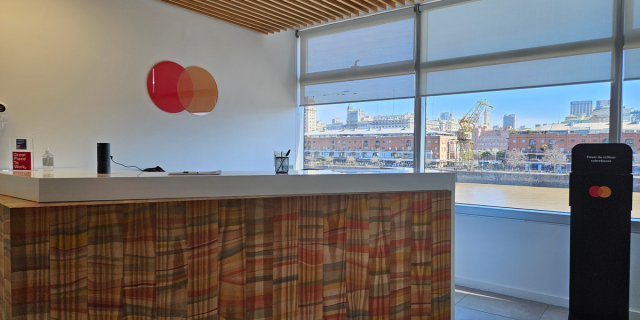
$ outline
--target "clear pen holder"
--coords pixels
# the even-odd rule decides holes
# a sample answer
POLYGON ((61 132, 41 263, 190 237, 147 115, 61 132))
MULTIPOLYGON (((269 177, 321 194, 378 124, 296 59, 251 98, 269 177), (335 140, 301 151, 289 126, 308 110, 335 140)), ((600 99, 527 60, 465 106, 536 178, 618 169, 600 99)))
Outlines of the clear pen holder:
POLYGON ((275 169, 276 173, 288 173, 289 171, 289 157, 284 157, 276 156, 275 159, 275 169))

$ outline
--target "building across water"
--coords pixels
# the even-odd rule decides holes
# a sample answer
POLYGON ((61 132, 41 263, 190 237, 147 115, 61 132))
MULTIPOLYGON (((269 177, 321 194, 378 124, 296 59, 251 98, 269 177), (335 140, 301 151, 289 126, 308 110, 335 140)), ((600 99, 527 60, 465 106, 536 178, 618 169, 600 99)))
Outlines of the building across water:
POLYGON ((508 148, 509 137, 510 133, 511 127, 504 127, 497 129, 493 129, 486 127, 480 127, 473 130, 472 134, 472 138, 474 142, 474 150, 479 151, 488 151, 486 150, 494 151, 503 150, 508 148))
POLYGON ((516 114, 505 114, 503 118, 503 127, 509 127, 516 128, 517 124, 517 119, 516 114))
MULTIPOLYGON (((413 163, 413 155, 415 150, 413 129, 407 128, 396 128, 394 129, 356 129, 326 130, 306 133, 304 141, 304 155, 307 160, 319 160, 325 157, 331 157, 338 161, 345 161, 349 156, 359 162, 367 162, 374 158, 379 161, 391 161, 413 163)), ((455 158, 455 150, 454 145, 457 136, 451 133, 435 131, 427 131, 425 137, 425 157, 430 162, 445 162, 455 158)))
POLYGON ((585 100, 587 101, 571 101, 570 106, 570 114, 572 115, 576 115, 584 113, 587 116, 591 116, 591 114, 593 110, 593 101, 589 100, 585 100))
MULTIPOLYGON (((574 146, 581 143, 609 143, 609 123, 584 123, 570 122, 565 123, 545 125, 526 131, 515 131, 509 135, 509 150, 515 151, 519 150, 530 153, 542 153, 545 145, 547 147, 552 146, 565 153, 569 153, 574 146)), ((634 153, 640 152, 640 123, 631 123, 627 122, 623 124, 623 133, 621 141, 632 147, 634 153)))

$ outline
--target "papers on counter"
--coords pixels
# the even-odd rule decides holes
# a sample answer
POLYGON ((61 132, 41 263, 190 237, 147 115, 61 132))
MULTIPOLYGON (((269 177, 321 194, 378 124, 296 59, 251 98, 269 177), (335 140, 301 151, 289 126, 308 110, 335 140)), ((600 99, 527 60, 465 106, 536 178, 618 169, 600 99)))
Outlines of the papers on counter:
POLYGON ((169 175, 219 175, 221 174, 221 170, 216 170, 218 171, 195 171, 171 172, 167 174, 169 175))

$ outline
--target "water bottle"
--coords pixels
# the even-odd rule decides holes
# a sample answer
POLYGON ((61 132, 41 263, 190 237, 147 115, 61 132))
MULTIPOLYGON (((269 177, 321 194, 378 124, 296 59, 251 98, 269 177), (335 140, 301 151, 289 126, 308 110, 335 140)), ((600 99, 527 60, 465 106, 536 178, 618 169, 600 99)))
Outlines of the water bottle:
POLYGON ((52 171, 54 168, 54 157, 51 153, 49 148, 48 147, 42 158, 43 166, 43 170, 46 171, 52 171))

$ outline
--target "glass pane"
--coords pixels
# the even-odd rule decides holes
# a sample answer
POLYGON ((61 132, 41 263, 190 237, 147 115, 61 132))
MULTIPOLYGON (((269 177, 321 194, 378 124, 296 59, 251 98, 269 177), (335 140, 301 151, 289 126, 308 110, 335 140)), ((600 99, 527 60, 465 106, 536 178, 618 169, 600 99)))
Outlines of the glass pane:
POLYGON ((328 104, 415 97, 414 78, 415 71, 414 52, 414 34, 415 24, 414 13, 409 8, 385 14, 373 16, 320 28, 300 31, 300 89, 301 105, 328 104))
POLYGON ((629 49, 624 51, 624 62, 625 60, 624 69, 624 76, 626 80, 639 79, 640 77, 640 48, 638 49, 629 49))
POLYGON ((429 11, 427 17, 428 24, 424 25, 422 34, 428 39, 422 43, 426 57, 421 61, 430 61, 544 46, 612 37, 612 23, 613 1, 607 0, 590 0, 587 5, 584 0, 483 0, 481 1, 470 1, 462 4, 429 11))
POLYGON ((428 95, 438 95, 456 93, 473 92, 530 87, 609 80, 611 76, 611 52, 606 52, 529 61, 459 69, 422 73, 421 93, 428 95))
POLYGON ((611 81, 611 52, 613 48, 612 27, 613 2, 609 0, 519 0, 479 0, 435 8, 424 13, 421 28, 421 95, 439 95, 545 86, 551 86, 604 81, 611 81), (528 14, 514 14, 524 11, 528 14))
POLYGON ((413 97, 415 93, 414 85, 416 77, 412 74, 400 76, 339 82, 302 86, 302 90, 305 104, 312 100, 316 104, 327 104, 339 102, 351 102, 413 97))
POLYGON ((457 173, 456 200, 459 203, 563 212, 569 212, 568 193, 571 151, 574 146, 581 143, 608 143, 610 82, 586 84, 448 95, 423 98, 426 109, 425 167, 453 171, 457 173), (435 148, 439 147, 443 138, 448 141, 448 154, 436 153, 435 148), (470 119, 470 127, 462 126, 461 118, 470 119))
POLYGON ((310 37, 307 43, 307 72, 311 73, 342 69, 347 69, 357 66, 368 66, 409 60, 413 60, 414 31, 414 18, 389 23, 350 30, 317 37, 310 37))
POLYGON ((379 168, 389 169, 413 167, 414 127, 414 99, 401 99, 397 100, 304 107, 304 169, 356 169, 379 168))
POLYGON ((640 28, 640 5, 636 5, 635 2, 637 1, 633 0, 635 1, 629 1, 627 2, 633 3, 633 12, 632 10, 633 16, 633 20, 632 27, 635 29, 640 28))
MULTIPOLYGON (((633 167, 634 181, 640 177, 640 80, 623 81, 623 104, 625 107, 623 115, 623 129, 622 142, 627 144, 633 149, 633 167)), ((632 215, 633 218, 640 218, 640 188, 636 187, 637 183, 634 182, 633 208, 632 215)))

